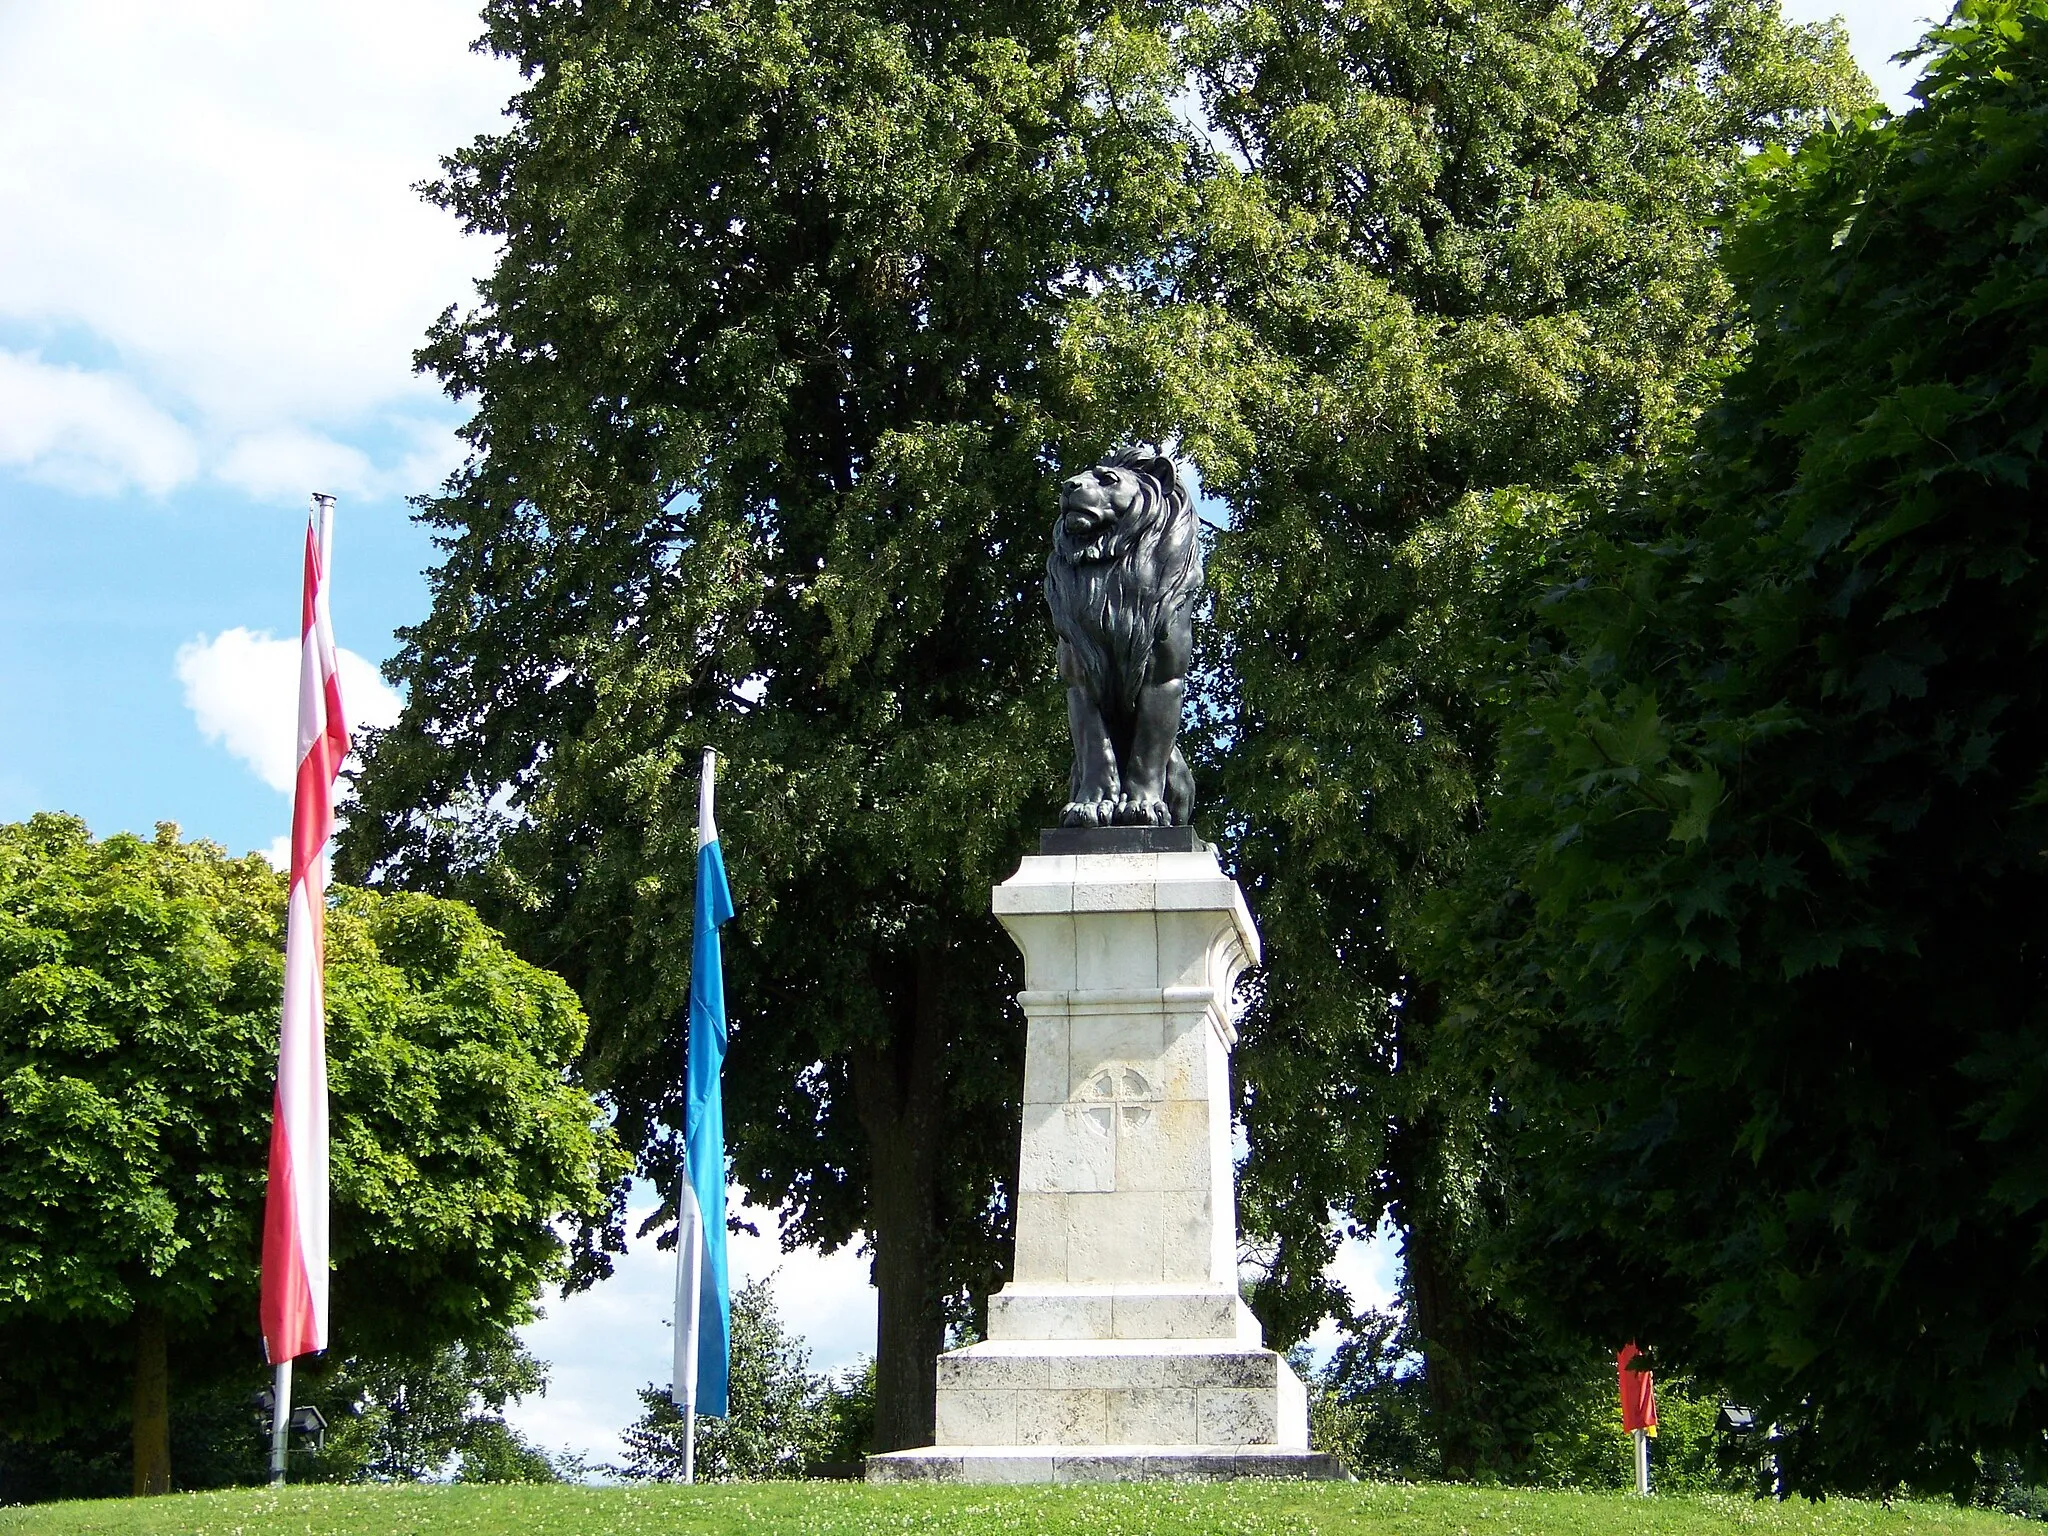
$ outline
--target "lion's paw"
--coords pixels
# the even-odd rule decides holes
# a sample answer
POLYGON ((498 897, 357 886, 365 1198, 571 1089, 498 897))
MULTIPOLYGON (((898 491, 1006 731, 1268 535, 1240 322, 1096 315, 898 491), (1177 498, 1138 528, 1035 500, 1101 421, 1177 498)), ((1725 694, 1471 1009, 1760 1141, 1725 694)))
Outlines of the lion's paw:
POLYGON ((1113 823, 1117 803, 1109 799, 1071 802, 1064 807, 1061 816, 1061 825, 1067 827, 1094 828, 1107 827, 1113 823))
POLYGON ((1145 797, 1124 796, 1116 803, 1114 819, 1116 825, 1141 826, 1171 826, 1171 811, 1164 800, 1145 797))

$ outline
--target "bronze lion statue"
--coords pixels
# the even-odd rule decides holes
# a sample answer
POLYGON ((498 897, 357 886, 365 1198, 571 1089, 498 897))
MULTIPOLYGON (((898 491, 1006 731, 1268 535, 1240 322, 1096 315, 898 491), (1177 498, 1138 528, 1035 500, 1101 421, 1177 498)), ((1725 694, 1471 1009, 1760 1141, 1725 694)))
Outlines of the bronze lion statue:
POLYGON ((1058 639, 1058 669, 1066 686, 1074 759, 1062 825, 1082 827, 1187 825, 1192 811, 1194 780, 1176 741, 1192 648, 1193 618, 1204 580, 1197 517, 1173 460, 1153 446, 1130 446, 1063 482, 1044 589, 1058 639))

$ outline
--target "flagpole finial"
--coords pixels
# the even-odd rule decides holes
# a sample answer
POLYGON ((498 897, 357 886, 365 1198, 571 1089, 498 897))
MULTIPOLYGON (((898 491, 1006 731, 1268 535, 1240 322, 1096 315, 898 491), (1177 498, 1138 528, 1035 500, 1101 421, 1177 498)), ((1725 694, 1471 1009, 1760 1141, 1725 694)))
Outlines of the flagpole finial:
POLYGON ((331 570, 331 554, 332 522, 336 499, 334 495, 327 493, 313 492, 310 499, 312 516, 316 527, 321 566, 323 574, 331 570))
POLYGON ((699 848, 718 842, 714 811, 714 790, 717 756, 715 749, 706 746, 703 751, 700 781, 698 831, 699 848))

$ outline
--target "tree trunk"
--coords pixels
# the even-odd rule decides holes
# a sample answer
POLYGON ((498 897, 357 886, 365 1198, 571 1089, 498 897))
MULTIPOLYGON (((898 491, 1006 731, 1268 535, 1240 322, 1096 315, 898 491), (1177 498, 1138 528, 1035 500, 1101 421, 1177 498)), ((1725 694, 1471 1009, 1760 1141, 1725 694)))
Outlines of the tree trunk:
POLYGON ((1387 1155, 1392 1211, 1403 1230, 1403 1263, 1424 1359, 1424 1382, 1432 1430, 1446 1479, 1470 1480, 1480 1468, 1484 1435, 1473 1377, 1477 1349, 1472 1298, 1463 1272, 1461 1248, 1444 1187, 1446 1151, 1444 1129, 1416 1085, 1427 1081, 1426 1052, 1441 1003, 1434 986, 1415 986, 1401 1015, 1398 1039, 1399 1070, 1408 1077, 1408 1105, 1391 1126, 1387 1155))
POLYGON ((144 1306, 136 1314, 136 1355, 132 1426, 133 1448, 133 1494, 138 1497, 166 1494, 171 1490, 169 1427, 167 1340, 165 1319, 160 1309, 144 1306))
POLYGON ((935 1359, 943 1341, 937 1171, 943 1118, 945 1029, 940 962, 932 952, 917 953, 908 987, 898 992, 897 1025, 889 1041, 853 1051, 852 1080, 858 1114, 869 1144, 872 1231, 875 1245, 874 1277, 878 1295, 874 1450, 881 1451, 928 1446, 934 1439, 935 1359))
MULTIPOLYGON (((1445 1479, 1469 1481, 1477 1471, 1480 1458, 1470 1373, 1471 1364, 1464 1289, 1455 1258, 1434 1230, 1437 1213, 1428 1197, 1404 1200, 1405 1231, 1402 1253, 1424 1357, 1424 1383, 1445 1479)), ((1418 1128, 1412 1123, 1400 1126, 1398 1134, 1413 1137, 1418 1128)))

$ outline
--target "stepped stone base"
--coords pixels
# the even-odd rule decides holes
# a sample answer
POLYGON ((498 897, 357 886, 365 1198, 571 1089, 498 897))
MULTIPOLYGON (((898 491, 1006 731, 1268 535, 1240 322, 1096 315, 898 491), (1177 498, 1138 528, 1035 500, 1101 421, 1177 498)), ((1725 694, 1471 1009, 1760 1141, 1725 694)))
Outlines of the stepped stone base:
POLYGON ((1327 1454, 1272 1446, 1108 1445, 1096 1447, 935 1447, 868 1456, 866 1464, 868 1482, 1051 1483, 1171 1481, 1225 1481, 1241 1479, 1352 1480, 1337 1458, 1327 1454))
POLYGON ((868 1457, 868 1481, 1031 1482, 1226 1480, 1241 1478, 1343 1479, 1349 1476, 1334 1457, 1308 1451, 1306 1390, 1282 1357, 1253 1343, 1218 1340, 1047 1340, 993 1340, 946 1354, 938 1359, 935 1446, 868 1457))
POLYGON ((1216 1285, 1183 1286, 1034 1284, 1012 1282, 989 1300, 989 1337, 997 1341, 1101 1340, 1106 1341, 1212 1341, 1210 1348, 1226 1347, 1229 1340, 1256 1349, 1262 1342, 1262 1329, 1235 1291, 1216 1285))
POLYGON ((1306 1389, 1283 1359, 1272 1351, 1228 1342, 1156 1340, 988 1341, 942 1356, 937 1364, 936 1443, 945 1450, 984 1446, 1057 1447, 1066 1455, 1102 1446, 1194 1446, 1307 1450, 1306 1389))

